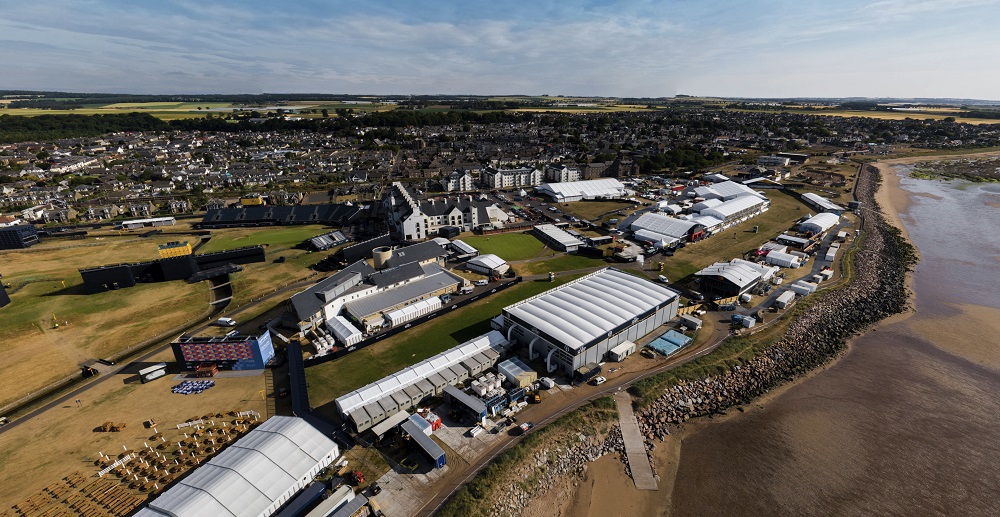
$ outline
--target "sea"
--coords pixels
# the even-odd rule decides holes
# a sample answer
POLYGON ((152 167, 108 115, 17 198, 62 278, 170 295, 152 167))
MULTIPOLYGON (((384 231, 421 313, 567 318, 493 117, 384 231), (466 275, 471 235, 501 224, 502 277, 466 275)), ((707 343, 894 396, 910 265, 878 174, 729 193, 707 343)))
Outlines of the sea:
POLYGON ((882 170, 896 175, 907 200, 899 215, 921 258, 913 273, 914 311, 909 317, 891 319, 856 339, 841 359, 742 413, 700 423, 683 435, 679 463, 669 513, 676 516, 801 515, 1000 516, 1000 185, 910 178, 908 166, 896 165, 882 170))

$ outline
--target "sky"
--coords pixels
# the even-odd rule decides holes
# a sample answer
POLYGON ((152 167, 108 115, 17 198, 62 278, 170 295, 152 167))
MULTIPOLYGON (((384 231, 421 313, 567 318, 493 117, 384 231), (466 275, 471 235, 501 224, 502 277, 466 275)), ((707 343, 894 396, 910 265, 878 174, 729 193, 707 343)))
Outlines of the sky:
POLYGON ((547 95, 667 97, 677 95, 744 97, 911 97, 1000 99, 1000 0, 830 0, 502 1, 274 0, 117 2, 102 0, 0 0, 0 89, 125 93, 279 93, 547 95))

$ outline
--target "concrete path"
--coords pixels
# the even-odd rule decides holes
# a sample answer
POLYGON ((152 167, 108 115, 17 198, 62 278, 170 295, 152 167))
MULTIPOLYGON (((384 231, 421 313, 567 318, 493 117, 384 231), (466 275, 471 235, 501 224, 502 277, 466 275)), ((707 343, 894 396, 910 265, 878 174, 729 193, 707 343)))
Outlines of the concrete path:
POLYGON ((642 490, 658 490, 656 481, 653 475, 646 451, 643 438, 640 432, 637 420, 632 409, 632 401, 627 392, 621 391, 614 395, 619 414, 622 433, 632 477, 637 489, 642 490))

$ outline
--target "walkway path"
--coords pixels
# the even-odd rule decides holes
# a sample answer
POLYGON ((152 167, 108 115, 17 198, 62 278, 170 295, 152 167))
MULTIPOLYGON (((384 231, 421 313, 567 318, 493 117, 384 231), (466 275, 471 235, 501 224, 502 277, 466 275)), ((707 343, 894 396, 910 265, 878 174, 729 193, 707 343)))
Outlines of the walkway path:
POLYGON ((658 490, 657 484, 652 472, 648 459, 643 438, 639 429, 638 423, 633 411, 631 395, 624 391, 620 391, 614 395, 618 409, 622 434, 632 478, 638 490, 658 490))

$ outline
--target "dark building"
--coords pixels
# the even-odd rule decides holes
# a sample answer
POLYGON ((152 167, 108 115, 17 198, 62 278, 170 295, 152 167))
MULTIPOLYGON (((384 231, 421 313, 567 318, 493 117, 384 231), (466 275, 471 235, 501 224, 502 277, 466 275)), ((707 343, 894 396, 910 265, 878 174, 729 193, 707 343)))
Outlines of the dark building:
POLYGON ((269 331, 257 336, 204 337, 190 336, 182 336, 171 345, 177 362, 183 369, 194 370, 201 363, 215 363, 219 369, 242 370, 262 369, 275 355, 269 331))
POLYGON ((352 263, 362 259, 371 258, 373 250, 378 247, 388 246, 393 243, 389 234, 386 234, 349 246, 342 248, 336 252, 335 256, 339 259, 346 263, 352 263))
POLYGON ((263 246, 254 246, 219 252, 166 258, 155 261, 127 264, 110 265, 80 270, 87 293, 91 294, 131 287, 139 283, 150 283, 179 280, 200 281, 223 274, 227 274, 239 269, 226 268, 230 266, 266 261, 263 246))
POLYGON ((279 206, 264 205, 209 209, 199 226, 203 228, 246 227, 312 224, 322 224, 334 226, 348 226, 360 217, 362 209, 356 205, 338 204, 279 206))
POLYGON ((22 249, 27 248, 39 242, 38 231, 33 225, 22 224, 12 226, 0 227, 0 249, 22 249))
POLYGON ((10 304, 11 300, 5 288, 1 282, 0 284, 0 308, 10 304))

